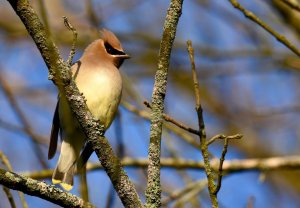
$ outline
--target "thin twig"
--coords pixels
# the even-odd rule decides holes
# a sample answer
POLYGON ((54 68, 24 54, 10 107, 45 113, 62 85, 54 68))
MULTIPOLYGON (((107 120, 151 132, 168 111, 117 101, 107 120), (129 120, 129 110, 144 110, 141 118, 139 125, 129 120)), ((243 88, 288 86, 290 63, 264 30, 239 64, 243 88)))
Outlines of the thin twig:
POLYGON ((174 191, 171 195, 162 202, 162 206, 165 206, 171 202, 180 198, 187 194, 189 192, 198 187, 204 188, 207 184, 207 180, 198 180, 200 181, 193 182, 189 184, 182 189, 174 191))
POLYGON ((274 30, 268 25, 260 19, 250 11, 244 8, 235 0, 229 0, 229 1, 233 6, 234 7, 242 12, 245 16, 251 20, 256 23, 268 32, 273 36, 280 42, 292 51, 298 56, 300 56, 300 50, 293 44, 283 35, 280 34, 274 30))
POLYGON ((200 192, 204 191, 206 189, 207 185, 207 180, 204 179, 203 184, 203 186, 200 185, 195 187, 195 188, 185 194, 176 201, 175 200, 174 207, 179 208, 180 208, 180 206, 181 205, 182 205, 181 207, 185 207, 197 208, 202 207, 201 205, 195 206, 194 207, 191 203, 192 200, 197 199, 201 200, 201 197, 200 192), (186 204, 190 203, 191 205, 189 206, 186 204))
MULTIPOLYGON (((199 135, 200 133, 199 131, 187 126, 187 125, 184 124, 180 122, 175 120, 175 119, 168 115, 164 113, 163 112, 163 117, 165 121, 172 123, 180 128, 181 128, 187 131, 196 135, 199 135)), ((151 104, 147 101, 143 101, 144 105, 150 109, 152 109, 151 104)))
MULTIPOLYGON (((15 208, 16 206, 14 199, 10 191, 11 190, 4 186, 3 185, 3 190, 5 193, 12 208, 15 208)), ((6 167, 9 171, 12 171, 12 167, 8 159, 3 153, 3 152, 0 151, 0 158, 2 162, 6 167)), ((26 202, 24 198, 24 196, 22 192, 18 192, 20 197, 23 204, 23 207, 25 208, 25 207, 27 208, 28 207, 26 202)))
POLYGON ((90 24, 95 28, 98 28, 103 24, 100 18, 98 18, 99 13, 101 14, 101 9, 100 12, 98 7, 96 8, 95 7, 95 5, 93 5, 93 1, 91 0, 86 0, 85 2, 87 18, 88 19, 90 24), (97 14, 96 15, 95 9, 96 9, 97 14))
MULTIPOLYGON (((192 46, 192 41, 188 40, 190 41, 187 41, 187 48, 189 55, 191 66, 192 71, 192 75, 194 86, 194 91, 196 103, 196 108, 201 108, 200 91, 199 83, 198 82, 198 78, 197 76, 195 63, 194 58, 194 50, 192 46)), ((200 127, 200 129, 205 128, 204 126, 203 127, 200 127)), ((204 124, 204 122, 203 121, 203 126, 204 124)))
POLYGON ((11 208, 16 208, 16 205, 12 195, 10 191, 10 189, 6 188, 8 187, 3 186, 3 190, 6 195, 11 206, 11 208))
POLYGON ((219 167, 218 169, 217 180, 217 184, 215 190, 213 192, 216 196, 219 191, 221 187, 223 174, 223 165, 227 151, 228 147, 228 143, 229 139, 227 138, 224 139, 224 144, 222 152, 220 159, 219 167))
POLYGON ((201 104, 200 95, 200 89, 197 76, 194 58, 194 50, 192 46, 192 42, 190 40, 188 41, 187 42, 187 48, 189 55, 191 65, 193 82, 194 84, 194 91, 196 102, 196 110, 198 118, 199 130, 200 143, 201 145, 205 143, 206 137, 205 126, 203 116, 203 112, 201 104))
POLYGON ((87 180, 87 173, 86 168, 81 168, 79 172, 80 185, 79 186, 80 195, 84 201, 89 201, 89 196, 87 180))
POLYGON ((51 33, 48 19, 47 15, 47 11, 45 7, 45 1, 43 0, 38 0, 40 14, 44 24, 47 32, 48 32, 49 35, 51 35, 51 33))
MULTIPOLYGON (((13 170, 13 169, 8 159, 5 154, 1 151, 0 152, 0 158, 2 162, 7 168, 8 170, 12 172, 13 170)), ((18 192, 19 196, 21 200, 22 204, 24 208, 28 208, 28 205, 26 201, 23 193, 19 191, 18 192)), ((9 193, 9 190, 4 190, 6 193, 6 195, 8 191, 9 193)))
POLYGON ((207 142, 207 146, 208 146, 214 142, 216 141, 214 140, 221 139, 225 139, 226 137, 226 136, 222 134, 217 134, 219 135, 216 135, 210 138, 207 142))
MULTIPOLYGON (((0 118, 0 128, 3 128, 3 130, 14 132, 20 133, 25 135, 29 136, 31 135, 28 135, 25 128, 6 121, 0 118)), ((35 135, 36 138, 38 143, 44 145, 44 146, 48 146, 49 144, 49 139, 43 136, 41 136, 35 135)))
POLYGON ((203 116, 203 112, 200 99, 200 89, 197 76, 194 58, 194 50, 192 46, 191 40, 187 41, 187 48, 190 60, 192 71, 192 75, 193 79, 195 96, 196 100, 196 110, 198 118, 198 122, 200 134, 199 135, 200 140, 201 152, 203 157, 206 176, 207 176, 208 184, 208 189, 212 204, 212 208, 217 208, 218 206, 217 195, 213 193, 216 188, 215 181, 214 183, 214 178, 209 158, 209 154, 208 147, 206 140, 206 134, 204 121, 203 116))
MULTIPOLYGON (((170 155, 171 158, 178 159, 181 157, 177 154, 179 154, 175 147, 176 144, 174 144, 173 139, 172 139, 169 131, 165 131, 165 137, 162 141, 164 145, 165 145, 169 155, 170 155)), ((186 185, 191 183, 195 181, 190 177, 190 176, 187 171, 182 169, 183 170, 178 170, 177 172, 180 178, 182 178, 183 181, 186 185)), ((200 207, 199 199, 196 197, 192 198, 194 199, 189 200, 193 207, 197 208, 200 207)), ((172 193, 171 193, 167 196, 169 197, 172 193)), ((172 192, 174 191, 172 190, 171 190, 172 192)), ((162 203, 163 205, 163 202, 162 203)))
POLYGON ((221 187, 223 174, 223 164, 225 160, 226 152, 227 154, 228 144, 229 140, 236 139, 241 139, 242 137, 242 135, 238 134, 230 136, 219 135, 220 136, 219 139, 224 139, 224 143, 222 153, 220 159, 218 171, 217 176, 217 184, 215 190, 213 192, 216 196, 219 191, 221 187))
POLYGON ((161 196, 160 173, 160 165, 161 143, 162 126, 163 122, 164 101, 166 93, 167 78, 171 52, 173 43, 175 38, 177 25, 180 17, 181 16, 183 0, 171 0, 171 1, 165 20, 158 58, 158 66, 155 77, 155 81, 152 94, 152 108, 151 116, 150 137, 150 141, 148 155, 149 163, 148 172, 148 176, 146 194, 146 207, 161 207, 161 196))
POLYGON ((224 134, 220 134, 216 135, 211 138, 207 141, 207 146, 208 146, 214 142, 215 140, 220 139, 227 139, 225 138, 230 139, 241 139, 242 137, 242 135, 241 134, 237 134, 229 136, 223 135, 224 134))
POLYGON ((9 171, 13 171, 12 167, 7 157, 6 156, 1 150, 0 152, 0 158, 2 162, 6 167, 9 171))
POLYGON ((255 199, 254 196, 250 196, 247 202, 246 208, 254 208, 255 199))
POLYGON ((71 24, 68 20, 69 19, 65 16, 63 16, 65 26, 71 31, 72 31, 73 35, 72 47, 71 48, 69 56, 66 62, 69 67, 71 67, 76 50, 77 36, 78 35, 76 30, 71 24))
MULTIPOLYGON (((200 145, 199 144, 193 137, 188 134, 186 134, 186 131, 180 128, 175 128, 174 125, 169 124, 171 123, 165 123, 164 122, 163 127, 171 131, 186 142, 198 150, 200 149, 200 145)), ((150 120, 150 116, 148 112, 146 111, 137 109, 136 107, 125 101, 123 101, 122 100, 121 105, 129 111, 147 120, 150 120)))
POLYGON ((113 207, 114 199, 114 194, 115 192, 112 186, 109 186, 108 195, 107 193, 105 208, 109 208, 113 207))

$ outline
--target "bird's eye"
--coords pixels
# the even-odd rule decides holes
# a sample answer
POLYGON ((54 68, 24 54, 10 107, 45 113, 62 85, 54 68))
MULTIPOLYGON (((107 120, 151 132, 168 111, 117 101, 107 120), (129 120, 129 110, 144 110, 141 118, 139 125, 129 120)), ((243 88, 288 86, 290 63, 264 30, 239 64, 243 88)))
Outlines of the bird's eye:
POLYGON ((105 45, 105 48, 107 52, 108 53, 112 55, 125 55, 125 53, 114 48, 108 43, 107 42, 103 45, 105 45))
POLYGON ((114 49, 113 48, 111 45, 107 44, 105 44, 106 51, 110 54, 112 54, 114 49))

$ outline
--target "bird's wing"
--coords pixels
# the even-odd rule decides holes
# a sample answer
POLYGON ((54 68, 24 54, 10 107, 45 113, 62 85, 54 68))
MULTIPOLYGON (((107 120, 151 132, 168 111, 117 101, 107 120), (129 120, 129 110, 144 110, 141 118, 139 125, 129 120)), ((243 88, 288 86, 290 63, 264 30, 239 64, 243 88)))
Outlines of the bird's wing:
POLYGON ((58 135, 60 130, 60 125, 58 109, 59 101, 58 101, 56 106, 53 118, 51 133, 50 137, 50 141, 48 153, 48 159, 52 159, 54 156, 56 152, 58 139, 58 135))
MULTIPOLYGON (((51 131, 49 148, 48 153, 48 159, 52 159, 53 158, 55 154, 57 149, 58 137, 59 131, 61 134, 59 115, 58 109, 59 103, 59 95, 58 97, 58 101, 55 110, 53 118, 52 127, 51 131)), ((72 65, 73 76, 74 79, 76 79, 77 75, 78 75, 81 64, 81 63, 79 60, 72 65)))
POLYGON ((90 143, 86 143, 86 144, 83 149, 80 155, 80 156, 77 161, 77 170, 81 170, 85 165, 93 152, 94 151, 91 144, 90 143))

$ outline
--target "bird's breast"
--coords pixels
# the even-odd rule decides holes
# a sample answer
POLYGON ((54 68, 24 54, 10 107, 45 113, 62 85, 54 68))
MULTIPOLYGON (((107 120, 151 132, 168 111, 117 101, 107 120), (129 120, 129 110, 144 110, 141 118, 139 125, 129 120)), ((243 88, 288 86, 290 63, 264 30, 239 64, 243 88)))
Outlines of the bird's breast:
POLYGON ((107 129, 112 121, 117 111, 118 105, 120 101, 121 97, 122 87, 122 81, 121 76, 118 69, 101 69, 96 70, 90 70, 89 72, 85 72, 79 73, 76 79, 76 83, 79 90, 84 96, 87 101, 87 105, 89 109, 95 118, 99 119, 101 123, 105 125, 107 129))

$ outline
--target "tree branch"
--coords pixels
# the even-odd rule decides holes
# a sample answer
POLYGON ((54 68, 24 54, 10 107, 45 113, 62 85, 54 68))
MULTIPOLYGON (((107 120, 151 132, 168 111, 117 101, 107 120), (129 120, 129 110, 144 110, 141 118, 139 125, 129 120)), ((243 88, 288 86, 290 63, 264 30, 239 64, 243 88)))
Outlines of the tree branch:
POLYGON ((27 0, 8 0, 11 5, 23 23, 36 44, 49 70, 49 79, 53 80, 53 81, 59 89, 59 92, 67 98, 71 107, 88 139, 88 142, 92 144, 93 148, 111 180, 124 206, 129 207, 142 207, 142 204, 132 183, 129 179, 122 167, 118 159, 115 155, 107 139, 103 136, 104 130, 93 117, 89 111, 83 97, 79 91, 74 81, 71 77, 71 73, 68 64, 63 61, 58 50, 44 28, 37 15, 27 0))
POLYGON ((300 12, 300 6, 298 1, 290 0, 280 0, 289 6, 293 9, 294 9, 299 12, 300 12))
POLYGON ((192 72, 192 77, 194 85, 194 90, 196 102, 195 107, 198 119, 199 130, 200 148, 201 152, 204 162, 204 166, 206 175, 208 182, 208 189, 212 204, 212 208, 217 208, 218 206, 217 196, 214 192, 216 188, 216 186, 214 180, 214 175, 209 157, 208 145, 206 139, 206 134, 205 125, 203 117, 203 112, 201 104, 200 95, 200 89, 197 76, 194 58, 194 50, 192 46, 192 41, 188 40, 190 41, 187 41, 187 48, 190 60, 192 72))
MULTIPOLYGON (((251 171, 265 171, 288 170, 295 170, 300 169, 300 156, 288 156, 284 157, 257 158, 249 159, 237 159, 224 161, 222 170, 227 174, 240 172, 251 171)), ((182 159, 166 158, 161 158, 161 168, 186 169, 204 170, 204 163, 199 161, 182 159)), ((148 160, 143 158, 137 159, 127 158, 122 159, 122 165, 129 168, 146 168, 149 164, 148 160)), ((29 172, 22 172, 21 174, 31 178, 38 179, 43 179, 50 178, 53 170, 41 170, 43 171, 29 172)), ((104 168, 100 164, 92 163, 87 163, 87 170, 90 171, 100 170, 104 168)), ((219 159, 211 159, 211 165, 212 169, 216 171, 219 167, 219 159)))
MULTIPOLYGON (((174 125, 172 125, 169 123, 165 123, 164 122, 163 127, 171 131, 181 138, 190 145, 198 150, 200 149, 200 146, 196 140, 191 136, 187 134, 186 133, 184 129, 174 127, 174 125)), ((135 107, 127 102, 124 101, 121 103, 123 107, 124 107, 129 111, 147 120, 150 120, 150 116, 148 112, 143 110, 140 110, 135 107)), ((1 119, 0 121, 1 123, 1 119)))
POLYGON ((216 195, 217 195, 220 189, 222 184, 223 172, 223 164, 225 160, 225 158, 228 148, 229 139, 225 137, 224 142, 222 153, 220 159, 218 171, 217 178, 216 186, 214 191, 212 192, 216 195))
POLYGON ((0 183, 8 188, 15 190, 21 191, 29 195, 36 196, 64 207, 77 208, 85 207, 86 208, 90 208, 94 207, 92 204, 85 202, 81 199, 69 193, 65 192, 58 188, 56 188, 52 185, 47 185, 46 183, 37 181, 38 180, 31 179, 3 169, 0 169, 0 183))
POLYGON ((233 7, 239 10, 248 18, 260 26, 265 30, 271 34, 273 36, 280 42, 292 51, 298 56, 300 56, 300 50, 293 44, 283 35, 280 34, 274 30, 268 25, 260 19, 254 14, 241 6, 236 0, 229 0, 233 7))
POLYGON ((75 56, 76 49, 77 35, 78 35, 76 30, 71 24, 68 20, 69 19, 65 16, 63 16, 65 26, 71 31, 72 31, 73 35, 72 47, 71 48, 69 56, 67 61, 67 65, 70 67, 71 67, 73 60, 74 54, 75 56))
MULTIPOLYGON (((163 114, 163 119, 168 122, 172 123, 182 129, 196 135, 199 135, 199 131, 188 126, 180 122, 175 120, 175 119, 168 115, 164 113, 163 114)), ((144 104, 147 108, 152 109, 152 108, 151 104, 147 101, 144 101, 144 104)))
POLYGON ((160 161, 161 141, 162 125, 163 121, 164 101, 165 96, 166 92, 167 78, 168 71, 172 46, 175 38, 176 33, 176 29, 182 10, 182 6, 183 0, 171 0, 171 1, 166 17, 164 25, 163 34, 160 46, 158 61, 158 68, 155 77, 155 81, 152 96, 152 106, 151 119, 150 136, 150 140, 148 156, 149 161, 148 172, 148 177, 146 193, 146 207, 161 207, 161 197, 160 174, 160 161))
POLYGON ((16 205, 13 197, 11 193, 9 188, 3 186, 3 190, 7 197, 10 204, 11 208, 16 208, 16 205))
POLYGON ((211 138, 207 141, 207 146, 208 146, 214 142, 215 140, 220 139, 231 139, 229 140, 234 139, 241 139, 242 137, 242 135, 241 134, 237 134, 229 136, 223 135, 224 134, 220 134, 216 135, 211 138))
POLYGON ((187 184, 187 186, 179 190, 175 190, 175 191, 171 193, 171 195, 162 202, 162 206, 165 206, 171 202, 182 197, 187 194, 194 189, 200 187, 202 189, 204 189, 207 185, 207 180, 203 179, 200 180, 196 181, 195 181, 191 183, 187 184))

